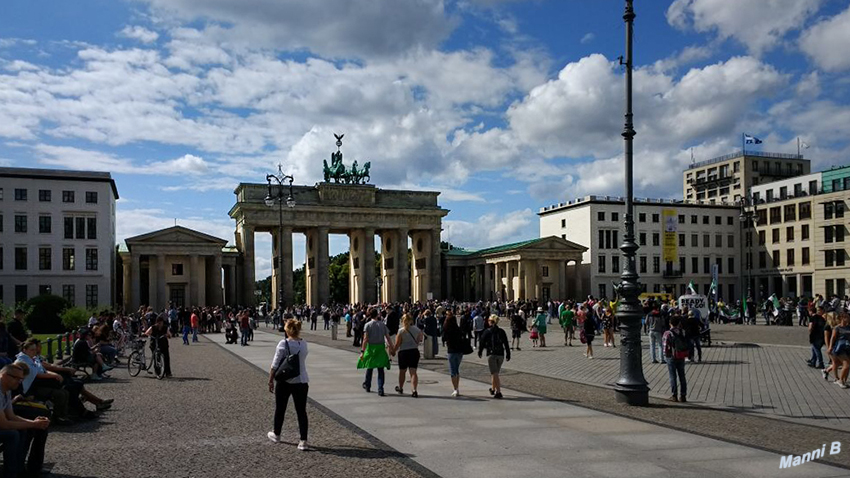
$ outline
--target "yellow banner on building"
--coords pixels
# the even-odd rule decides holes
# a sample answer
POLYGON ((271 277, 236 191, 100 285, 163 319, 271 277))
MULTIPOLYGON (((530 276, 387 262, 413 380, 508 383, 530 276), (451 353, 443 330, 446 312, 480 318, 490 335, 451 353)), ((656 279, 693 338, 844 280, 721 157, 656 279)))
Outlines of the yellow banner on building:
POLYGON ((662 212, 663 225, 664 229, 663 234, 663 261, 667 262, 678 263, 678 239, 677 235, 678 225, 678 217, 676 209, 663 209, 662 212))

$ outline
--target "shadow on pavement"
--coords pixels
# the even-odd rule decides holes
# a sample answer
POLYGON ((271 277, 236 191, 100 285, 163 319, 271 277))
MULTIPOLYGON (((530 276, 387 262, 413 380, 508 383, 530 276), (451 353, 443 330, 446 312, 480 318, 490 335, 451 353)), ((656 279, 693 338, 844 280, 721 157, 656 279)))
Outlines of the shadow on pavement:
POLYGON ((373 449, 358 447, 342 447, 334 448, 309 445, 307 452, 315 452, 323 454, 337 456, 347 458, 374 459, 397 458, 410 458, 411 455, 406 454, 393 450, 377 449, 373 449))

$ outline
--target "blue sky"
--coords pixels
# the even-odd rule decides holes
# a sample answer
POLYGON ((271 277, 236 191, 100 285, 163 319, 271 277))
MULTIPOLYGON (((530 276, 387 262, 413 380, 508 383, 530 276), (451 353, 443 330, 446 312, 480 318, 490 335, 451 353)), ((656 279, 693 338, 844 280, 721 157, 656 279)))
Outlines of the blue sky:
MULTIPOLYGON (((451 211, 444 224, 444 239, 472 249, 538 236, 537 208, 587 194, 622 193, 622 69, 616 63, 625 43, 621 1, 539 0, 139 0, 7 1, 0 6, 0 163, 13 166, 103 170, 113 172, 119 187, 118 235, 121 239, 178 223, 233 241, 234 224, 227 216, 238 182, 259 182, 280 163, 301 184, 312 184, 321 179, 321 162, 335 150, 333 132, 345 133, 345 159, 372 162, 372 182, 380 187, 442 190, 441 205, 451 211)), ((639 196, 680 197, 681 171, 693 155, 699 160, 735 151, 743 131, 760 137, 765 151, 796 152, 796 137, 804 139, 815 170, 848 163, 850 128, 850 57, 845 52, 850 36, 850 8, 845 0, 677 0, 637 2, 635 43, 636 191, 639 196)), ((270 271, 270 236, 258 235, 258 277, 270 271)), ((348 242, 342 235, 331 238, 332 253, 343 251, 348 242)), ((295 262, 303 262, 303 239, 295 237, 295 262)))

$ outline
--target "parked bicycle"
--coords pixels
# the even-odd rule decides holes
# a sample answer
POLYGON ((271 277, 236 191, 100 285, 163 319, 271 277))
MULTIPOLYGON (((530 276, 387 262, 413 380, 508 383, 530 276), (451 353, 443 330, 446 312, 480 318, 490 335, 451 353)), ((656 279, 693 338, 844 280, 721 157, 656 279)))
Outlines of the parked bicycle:
POLYGON ((157 379, 163 379, 165 376, 164 357, 159 348, 159 340, 162 336, 158 337, 152 337, 153 348, 150 363, 147 362, 146 354, 145 339, 139 338, 133 344, 134 351, 131 354, 128 360, 128 371, 132 377, 138 376, 141 371, 145 370, 149 373, 153 369, 157 379))

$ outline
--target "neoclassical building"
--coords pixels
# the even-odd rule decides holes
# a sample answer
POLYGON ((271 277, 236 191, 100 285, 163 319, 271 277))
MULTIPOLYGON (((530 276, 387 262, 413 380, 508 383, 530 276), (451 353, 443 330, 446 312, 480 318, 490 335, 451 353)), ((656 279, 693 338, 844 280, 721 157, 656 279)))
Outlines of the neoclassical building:
POLYGON ((170 301, 178 306, 236 304, 237 300, 237 259, 240 253, 232 247, 228 248, 225 240, 180 226, 176 226, 125 239, 125 247, 118 248, 123 270, 119 290, 123 291, 121 303, 126 311, 134 311, 141 305, 150 305, 157 309, 163 309, 170 301))
MULTIPOLYGON (((550 299, 563 300, 576 297, 575 292, 580 289, 581 278, 574 273, 568 274, 568 263, 579 264, 587 248, 561 238, 552 236, 473 251, 455 248, 444 251, 445 258, 446 298, 466 301, 489 300, 536 300, 546 301, 550 299)), ((577 270, 571 266, 570 271, 577 270)))
POLYGON ((440 207, 437 201, 439 192, 386 190, 370 185, 335 184, 324 182, 313 186, 292 186, 294 207, 266 206, 266 196, 276 196, 277 189, 264 184, 239 184, 235 191, 237 201, 228 214, 236 221, 236 246, 240 254, 237 266, 242 275, 238 292, 239 303, 254 304, 255 253, 254 236, 256 232, 271 232, 273 245, 272 304, 278 304, 278 290, 282 291, 283 304, 292 304, 293 284, 292 234, 298 233, 306 235, 306 303, 313 305, 327 304, 329 300, 329 234, 348 235, 350 247, 350 302, 425 300, 441 297, 441 255, 440 246, 441 220, 449 211, 440 207), (375 235, 381 238, 380 278, 375 277, 375 235), (413 257, 408 260, 408 240, 413 257), (381 294, 378 298, 377 288, 380 283, 381 294))

